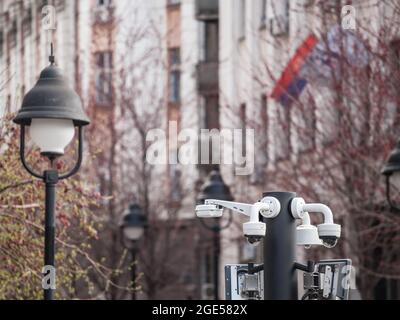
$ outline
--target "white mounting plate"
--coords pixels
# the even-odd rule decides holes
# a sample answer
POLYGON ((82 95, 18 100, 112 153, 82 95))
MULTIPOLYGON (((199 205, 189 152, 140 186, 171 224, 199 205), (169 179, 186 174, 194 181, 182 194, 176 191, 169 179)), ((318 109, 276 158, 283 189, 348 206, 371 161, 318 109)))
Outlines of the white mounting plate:
POLYGON ((303 209, 303 208, 305 204, 305 200, 302 198, 299 197, 297 198, 292 199, 291 204, 291 210, 292 216, 296 219, 303 219, 305 212, 303 209))
POLYGON ((273 218, 277 216, 280 213, 281 209, 281 205, 278 199, 274 197, 264 197, 260 202, 269 204, 270 208, 269 210, 261 210, 261 215, 266 218, 273 218))

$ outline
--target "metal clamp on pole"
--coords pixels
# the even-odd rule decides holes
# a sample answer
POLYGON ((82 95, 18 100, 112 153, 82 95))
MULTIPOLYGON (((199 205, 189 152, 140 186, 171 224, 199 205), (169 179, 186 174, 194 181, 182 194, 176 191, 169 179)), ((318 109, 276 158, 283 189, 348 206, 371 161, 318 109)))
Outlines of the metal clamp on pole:
POLYGON ((306 271, 303 276, 304 288, 305 292, 301 300, 348 300, 350 287, 351 267, 351 260, 347 259, 342 259, 340 260, 323 260, 315 264, 314 270, 306 271))
POLYGON ((305 280, 306 298, 335 299, 346 299, 348 294, 348 287, 338 285, 347 280, 345 274, 347 265, 351 265, 351 260, 320 261, 316 266, 311 260, 305 265, 295 262, 296 244, 308 247, 315 245, 324 245, 329 248, 335 245, 340 237, 341 226, 334 223, 332 211, 328 206, 318 203, 305 203, 304 199, 296 197, 296 193, 288 192, 270 192, 264 194, 264 198, 260 201, 253 204, 249 204, 209 199, 205 199, 205 204, 196 206, 196 215, 201 218, 213 218, 223 216, 223 207, 250 217, 250 221, 243 224, 243 232, 250 243, 258 242, 264 237, 264 264, 255 266, 251 264, 245 265, 229 265, 225 267, 227 289, 226 290, 227 299, 239 300, 248 299, 285 300, 298 300, 297 270, 305 272, 305 280), (312 225, 309 212, 320 213, 324 216, 324 222, 316 227, 312 225), (301 224, 296 228, 296 219, 301 220, 301 224), (261 280, 263 285, 259 286, 261 280))

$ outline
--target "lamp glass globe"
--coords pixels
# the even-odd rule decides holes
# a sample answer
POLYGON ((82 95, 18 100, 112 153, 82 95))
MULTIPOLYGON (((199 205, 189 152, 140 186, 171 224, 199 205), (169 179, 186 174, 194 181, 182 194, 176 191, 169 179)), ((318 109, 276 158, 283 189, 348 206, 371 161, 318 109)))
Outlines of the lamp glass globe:
POLYGON ((72 140, 74 136, 75 132, 74 124, 72 120, 56 119, 32 119, 29 132, 32 140, 40 149, 41 153, 45 153, 56 154, 60 155, 64 154, 64 150, 72 140))

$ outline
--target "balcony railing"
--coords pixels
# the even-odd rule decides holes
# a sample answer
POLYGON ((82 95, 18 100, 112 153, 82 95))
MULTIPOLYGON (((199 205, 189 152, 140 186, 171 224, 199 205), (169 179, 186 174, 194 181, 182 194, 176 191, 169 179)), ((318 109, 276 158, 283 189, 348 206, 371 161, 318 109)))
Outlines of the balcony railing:
POLYGON ((203 21, 212 20, 218 20, 219 10, 219 0, 196 0, 196 19, 203 21))
POLYGON ((215 94, 218 93, 219 85, 219 66, 218 62, 200 62, 197 66, 197 84, 199 93, 203 95, 215 94))

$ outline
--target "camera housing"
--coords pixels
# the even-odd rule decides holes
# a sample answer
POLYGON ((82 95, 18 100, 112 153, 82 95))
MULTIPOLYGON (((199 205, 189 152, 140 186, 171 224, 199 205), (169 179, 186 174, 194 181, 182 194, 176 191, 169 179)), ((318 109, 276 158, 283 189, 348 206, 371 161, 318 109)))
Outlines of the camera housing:
POLYGON ((197 205, 196 208, 196 213, 197 217, 202 218, 217 218, 222 217, 223 213, 223 209, 216 205, 212 205, 207 204, 203 205, 197 205))
POLYGON ((245 236, 247 240, 250 244, 255 245, 259 243, 263 238, 263 236, 246 235, 245 236))
POLYGON ((318 233, 323 245, 328 248, 332 248, 335 247, 341 235, 341 226, 337 224, 329 223, 326 223, 318 225, 318 233))
POLYGON ((308 247, 310 247, 314 245, 323 245, 322 241, 319 236, 317 227, 310 224, 302 224, 297 227, 296 232, 296 241, 297 245, 308 247))
POLYGON ((249 243, 253 244, 258 242, 262 240, 266 233, 266 224, 262 222, 248 222, 243 224, 243 233, 249 242, 249 243))

